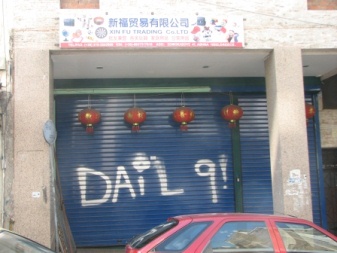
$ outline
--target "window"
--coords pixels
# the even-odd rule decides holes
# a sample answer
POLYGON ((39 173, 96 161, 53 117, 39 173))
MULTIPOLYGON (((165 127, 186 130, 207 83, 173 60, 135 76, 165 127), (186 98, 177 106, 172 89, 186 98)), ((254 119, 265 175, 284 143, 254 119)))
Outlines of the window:
POLYGON ((171 221, 168 221, 155 227, 144 233, 139 235, 130 241, 129 244, 134 248, 141 248, 162 234, 174 227, 178 224, 178 221, 174 220, 169 220, 171 221))
POLYGON ((151 251, 156 252, 160 252, 175 251, 173 252, 181 251, 188 247, 211 223, 209 222, 197 222, 189 224, 171 236, 151 251))
POLYGON ((277 222, 276 224, 280 233, 287 251, 288 252, 307 252, 305 253, 314 252, 337 252, 337 242, 331 238, 314 228, 308 225, 302 224, 291 223, 277 222))
POLYGON ((267 228, 265 222, 251 221, 240 221, 236 222, 229 222, 225 223, 213 237, 210 242, 210 243, 202 253, 211 252, 233 252, 235 249, 235 252, 274 252, 272 242, 267 228))

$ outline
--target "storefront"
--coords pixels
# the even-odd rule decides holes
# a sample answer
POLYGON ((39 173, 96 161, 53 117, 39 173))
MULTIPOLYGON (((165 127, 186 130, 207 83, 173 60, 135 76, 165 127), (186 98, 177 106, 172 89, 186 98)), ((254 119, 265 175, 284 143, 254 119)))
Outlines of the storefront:
POLYGON ((90 247, 90 251, 105 245, 123 245, 129 238, 172 215, 195 212, 259 212, 291 215, 311 220, 327 228, 322 178, 321 139, 323 148, 336 147, 336 112, 322 107, 320 89, 322 80, 336 72, 336 13, 332 11, 310 11, 303 1, 290 1, 275 5, 272 1, 262 5, 254 2, 237 2, 233 4, 191 1, 136 1, 132 4, 121 1, 100 0, 96 8, 86 2, 87 9, 79 8, 80 2, 60 9, 60 1, 38 1, 32 5, 22 0, 5 2, 13 9, 5 13, 7 41, 6 86, 2 88, 7 98, 2 102, 4 156, 3 161, 3 226, 52 248, 61 247, 64 253, 68 246, 75 252, 74 236, 77 247, 90 247), (78 121, 78 113, 91 106, 101 114, 100 120, 93 125, 94 133, 88 136, 85 125, 78 121), (243 113, 235 128, 228 128, 228 123, 221 115, 221 109, 232 103, 241 106, 243 113), (184 105, 194 111, 196 117, 187 123, 188 131, 180 131, 180 124, 171 118, 174 110, 184 105), (124 119, 125 111, 136 106, 143 109, 146 114, 138 132, 132 132, 132 125, 124 119), (47 121, 54 123, 57 136, 55 147, 44 138, 43 131, 47 121), (316 113, 306 122, 305 103, 315 105, 316 113), (53 182, 54 168, 58 168, 60 182, 53 182))
MULTIPOLYGON (((128 80, 130 87, 135 87, 137 83, 152 83, 154 87, 141 87, 127 94, 113 94, 114 87, 119 90, 118 80, 55 80, 55 92, 56 126, 58 130, 57 151, 59 173, 66 210, 77 247, 92 247, 122 245, 133 236, 159 223, 170 216, 182 214, 210 212, 234 212, 273 213, 273 201, 270 161, 267 106, 264 78, 246 79, 244 83, 249 82, 253 84, 248 90, 243 84, 242 79, 205 79, 201 80, 185 79, 182 86, 182 79, 160 80, 128 80), (243 115, 234 128, 230 128, 227 121, 220 116, 222 108, 232 103, 239 105, 242 109, 243 115), (86 131, 86 125, 80 122, 78 116, 81 111, 88 108, 94 109, 101 114, 99 122, 93 125, 94 132, 89 135, 86 131), (180 130, 180 124, 173 119, 173 112, 182 105, 193 110, 195 117, 187 125, 187 130, 180 130), (125 121, 124 116, 128 108, 141 108, 146 115, 140 124, 138 131, 132 131, 132 125, 125 121), (111 94, 99 94, 99 86, 105 83, 110 83, 111 94), (80 84, 84 91, 95 86, 95 94, 81 94, 80 84), (169 82, 174 84, 169 91, 162 85, 169 82), (68 94, 73 87, 77 87, 78 94, 68 94)), ((314 221, 322 226, 322 214, 325 210, 322 205, 320 179, 322 171, 319 158, 319 137, 316 120, 309 118, 307 128, 308 134, 313 211, 314 221)), ((309 77, 306 81, 306 102, 316 105, 317 79, 309 77)), ((293 175, 289 187, 300 179, 293 175)), ((123 88, 128 89, 124 79, 123 88)))

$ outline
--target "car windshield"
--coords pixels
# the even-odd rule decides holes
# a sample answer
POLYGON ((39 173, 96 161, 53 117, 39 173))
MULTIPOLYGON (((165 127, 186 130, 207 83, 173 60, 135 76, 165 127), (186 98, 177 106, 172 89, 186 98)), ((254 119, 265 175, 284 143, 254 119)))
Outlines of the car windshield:
POLYGON ((0 252, 13 253, 35 253, 39 252, 46 253, 52 253, 54 252, 45 247, 39 244, 28 239, 10 232, 6 231, 2 230, 4 231, 0 231, 0 252))
POLYGON ((133 248, 141 248, 162 234, 174 227, 178 224, 178 221, 173 219, 170 220, 151 229, 137 236, 131 240, 128 244, 133 248))
POLYGON ((282 222, 277 222, 276 224, 280 233, 287 251, 288 252, 313 252, 317 253, 324 252, 337 252, 337 242, 332 238, 323 233, 316 229, 308 225, 303 224, 282 222))

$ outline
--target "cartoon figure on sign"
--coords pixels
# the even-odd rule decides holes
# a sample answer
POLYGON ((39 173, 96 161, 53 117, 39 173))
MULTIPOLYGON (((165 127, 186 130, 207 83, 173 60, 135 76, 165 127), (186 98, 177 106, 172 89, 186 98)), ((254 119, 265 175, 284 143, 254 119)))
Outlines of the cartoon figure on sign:
POLYGON ((79 29, 78 29, 72 34, 72 38, 71 41, 74 42, 82 42, 83 38, 82 35, 82 31, 79 29))
POLYGON ((69 32, 67 30, 63 30, 62 33, 62 34, 64 37, 64 41, 68 41, 67 37, 69 36, 69 32))
POLYGON ((238 23, 234 21, 234 22, 229 23, 227 26, 227 35, 226 33, 227 41, 230 42, 239 42, 239 37, 241 28, 238 23))
POLYGON ((239 37, 238 39, 239 35, 238 33, 234 33, 234 42, 239 42, 239 37))
POLYGON ((198 35, 201 31, 202 33, 202 26, 203 28, 206 24, 206 19, 203 17, 198 17, 196 23, 194 23, 194 26, 191 32, 192 36, 193 34, 193 39, 195 42, 199 42, 200 40, 200 36, 198 35))
POLYGON ((235 34, 233 30, 230 30, 227 35, 227 41, 229 42, 233 42, 234 40, 234 36, 235 34))
POLYGON ((211 31, 209 26, 204 26, 204 29, 202 33, 203 33, 203 37, 205 41, 211 41, 212 33, 212 31, 211 31))
POLYGON ((194 26, 193 30, 191 32, 192 34, 196 34, 200 32, 201 30, 199 26, 194 26))
POLYGON ((215 24, 214 22, 214 27, 216 31, 223 33, 226 33, 227 31, 226 27, 227 23, 227 20, 225 19, 223 19, 221 23, 216 20, 215 24))
POLYGON ((198 42, 212 42, 216 41, 237 42, 237 35, 234 28, 230 29, 228 24, 228 20, 226 19, 211 18, 210 20, 207 20, 203 17, 198 17, 197 21, 193 24, 192 29, 190 32, 192 35, 193 41, 198 42))
POLYGON ((199 42, 200 41, 200 37, 196 35, 194 37, 193 35, 193 39, 195 42, 199 42))

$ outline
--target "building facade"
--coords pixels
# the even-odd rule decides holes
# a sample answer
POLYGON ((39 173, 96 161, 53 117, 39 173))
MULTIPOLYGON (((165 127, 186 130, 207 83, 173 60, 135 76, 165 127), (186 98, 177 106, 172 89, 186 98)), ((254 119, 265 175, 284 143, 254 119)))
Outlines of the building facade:
MULTIPOLYGON (((324 82, 337 74, 336 7, 314 1, 237 1, 142 1, 116 2, 107 0, 95 1, 3 1, 3 49, 5 55, 1 69, 2 163, 3 178, 2 221, 3 226, 63 252, 72 251, 73 243, 80 247, 96 247, 122 245, 132 236, 130 231, 141 231, 170 215, 197 212, 262 212, 292 215, 312 220, 322 226, 333 230, 328 221, 330 209, 326 207, 322 151, 337 148, 336 128, 337 114, 336 109, 325 109, 321 90, 324 82), (205 24, 197 23, 196 27, 205 29, 201 34, 206 43, 187 46, 176 44, 151 45, 138 41, 145 37, 140 28, 133 44, 108 44, 104 46, 82 45, 82 39, 68 44, 70 39, 79 39, 84 32, 96 31, 92 36, 107 36, 114 40, 120 39, 117 29, 106 29, 86 18, 92 15, 107 18, 115 17, 126 19, 148 17, 163 18, 202 17, 230 19, 234 16, 242 17, 242 46, 208 45, 209 35, 205 24), (94 134, 88 135, 78 119, 78 113, 91 106, 101 112, 101 119, 94 127, 94 134), (188 123, 188 131, 179 131, 179 125, 170 116, 175 108, 186 105, 195 111, 195 119, 188 123), (147 115, 138 132, 133 132, 123 117, 127 109, 138 106, 144 109, 147 115), (235 128, 229 128, 220 114, 221 109, 227 104, 238 104, 244 111, 235 128), (46 142, 46 122, 53 120, 57 133, 56 142, 46 142), (79 21, 84 26, 80 34, 63 28, 79 21), (305 103, 315 106, 315 117, 306 120, 305 103), (128 232, 121 230, 126 226, 128 232)), ((182 37, 175 29, 175 39, 182 37)), ((168 42, 165 36, 159 42, 168 42)))

